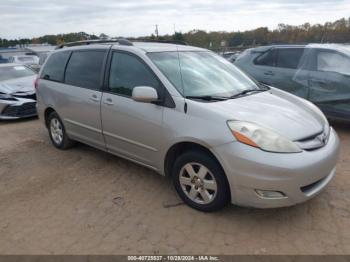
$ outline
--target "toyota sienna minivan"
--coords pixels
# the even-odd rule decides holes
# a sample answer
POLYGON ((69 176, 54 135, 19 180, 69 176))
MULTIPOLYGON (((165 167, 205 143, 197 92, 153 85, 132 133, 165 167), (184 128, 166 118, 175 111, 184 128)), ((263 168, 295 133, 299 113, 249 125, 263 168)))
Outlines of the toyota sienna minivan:
POLYGON ((107 41, 85 41, 72 43, 61 46, 49 56, 42 68, 36 82, 38 115, 46 126, 53 145, 59 149, 68 149, 76 140, 140 164, 172 178, 177 193, 189 206, 202 211, 216 211, 230 202, 237 205, 264 208, 289 206, 306 201, 321 192, 335 175, 339 146, 337 134, 330 126, 322 112, 310 102, 275 88, 257 83, 219 55, 204 49, 178 44, 147 42, 130 42, 124 38, 107 41))

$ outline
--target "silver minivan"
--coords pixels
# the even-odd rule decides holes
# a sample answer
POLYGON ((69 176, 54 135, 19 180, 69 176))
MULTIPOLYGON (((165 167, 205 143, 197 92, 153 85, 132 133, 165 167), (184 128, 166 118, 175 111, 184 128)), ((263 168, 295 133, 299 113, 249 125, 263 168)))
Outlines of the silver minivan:
POLYGON ((339 149, 339 139, 320 110, 310 102, 275 88, 257 83, 222 57, 204 49, 178 44, 147 42, 131 42, 121 39, 110 41, 85 41, 62 46, 49 56, 42 68, 36 83, 38 114, 47 127, 53 145, 60 149, 66 149, 79 141, 150 168, 163 175, 170 176, 179 195, 189 206, 204 211, 215 211, 230 203, 245 206, 264 208, 288 206, 306 201, 321 192, 334 176, 339 149))

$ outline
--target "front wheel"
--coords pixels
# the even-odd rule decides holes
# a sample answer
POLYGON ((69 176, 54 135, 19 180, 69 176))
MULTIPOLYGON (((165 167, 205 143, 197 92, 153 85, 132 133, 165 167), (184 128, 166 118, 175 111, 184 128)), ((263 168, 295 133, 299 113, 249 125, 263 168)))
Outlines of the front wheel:
POLYGON ((219 163, 212 157, 205 152, 197 151, 191 151, 183 154, 176 160, 172 174, 175 188, 182 200, 191 207, 201 211, 210 212, 218 210, 227 205, 230 199, 230 193, 226 177, 219 163))

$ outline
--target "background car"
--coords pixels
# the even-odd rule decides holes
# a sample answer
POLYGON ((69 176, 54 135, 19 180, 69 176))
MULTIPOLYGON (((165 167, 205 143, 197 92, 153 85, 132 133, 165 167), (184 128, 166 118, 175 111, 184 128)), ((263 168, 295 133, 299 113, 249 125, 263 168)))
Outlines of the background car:
POLYGON ((38 64, 34 64, 30 65, 30 68, 34 70, 34 71, 38 73, 41 67, 44 63, 50 52, 43 52, 39 54, 38 55, 38 59, 39 57, 38 64))
POLYGON ((222 55, 222 57, 224 57, 226 59, 233 55, 234 54, 236 53, 234 52, 230 52, 232 51, 228 52, 224 52, 222 55))
POLYGON ((237 52, 228 52, 223 54, 222 56, 226 59, 232 63, 234 63, 237 58, 240 54, 242 52, 235 51, 237 52))
POLYGON ((312 44, 308 45, 299 45, 267 46, 249 49, 242 53, 234 63, 240 68, 258 81, 284 90, 309 100, 317 105, 328 117, 346 120, 350 120, 350 45, 328 44, 312 44))
POLYGON ((4 63, 8 63, 8 60, 1 55, 0 56, 0 64, 4 63))
POLYGON ((32 65, 38 65, 39 63, 39 57, 38 57, 34 55, 20 55, 16 56, 12 56, 8 59, 9 61, 9 63, 13 63, 25 65, 31 66, 32 65))
POLYGON ((36 108, 36 96, 34 86, 34 82, 36 78, 36 73, 29 68, 23 65, 15 64, 9 64, 0 64, 0 119, 15 119, 27 117, 32 117, 37 115, 36 108))

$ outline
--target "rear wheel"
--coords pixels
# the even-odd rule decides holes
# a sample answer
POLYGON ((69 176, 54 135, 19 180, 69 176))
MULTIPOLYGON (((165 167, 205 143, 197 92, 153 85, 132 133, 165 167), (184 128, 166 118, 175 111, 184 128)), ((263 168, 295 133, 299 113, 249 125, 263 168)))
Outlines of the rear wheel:
POLYGON ((176 161, 172 171, 174 185, 179 195, 185 203, 192 207, 201 211, 210 212, 218 210, 228 204, 230 197, 227 180, 225 175, 219 163, 209 155, 207 153, 199 151, 191 151, 185 153, 179 157, 176 161))
POLYGON ((74 143, 74 141, 70 139, 69 138, 66 133, 63 123, 60 118, 56 112, 53 112, 49 115, 48 120, 48 129, 50 138, 52 143, 56 148, 61 149, 67 149, 71 147, 74 143))

